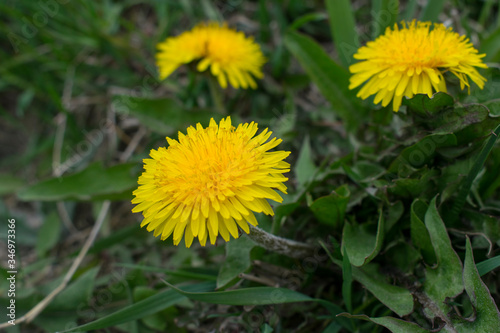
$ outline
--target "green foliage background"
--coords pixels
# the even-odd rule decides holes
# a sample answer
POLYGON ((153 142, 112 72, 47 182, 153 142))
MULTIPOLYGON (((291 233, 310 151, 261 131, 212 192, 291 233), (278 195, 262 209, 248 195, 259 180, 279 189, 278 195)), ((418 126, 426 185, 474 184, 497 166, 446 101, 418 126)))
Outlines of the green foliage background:
MULTIPOLYGON (((264 0, 100 1, 43 0, 39 1, 8 1, 0 3, 0 193, 4 199, 0 204, 0 247, 7 248, 7 220, 16 219, 16 258, 17 268, 16 317, 21 318, 61 283, 101 213, 106 213, 98 237, 67 286, 32 322, 9 327, 7 332, 103 331, 110 332, 366 332, 495 332, 500 327, 498 277, 500 234, 500 151, 497 137, 500 133, 500 10, 498 1, 433 1, 423 8, 420 1, 333 1, 264 0), (173 247, 171 240, 160 241, 139 227, 141 215, 131 213, 130 199, 143 163, 152 148, 166 145, 165 136, 174 137, 188 126, 223 117, 230 114, 234 122, 255 121, 284 140, 282 149, 292 151, 289 193, 282 204, 273 204, 275 217, 259 216, 259 226, 270 233, 315 245, 315 254, 299 261, 266 251, 246 237, 213 246, 173 247), (471 39, 490 68, 480 71, 488 80, 483 90, 460 91, 457 80, 447 76, 449 92, 407 99, 399 114, 356 98, 348 89, 349 71, 356 49, 404 18, 445 22, 471 39), (158 81, 154 61, 155 45, 169 36, 176 35, 205 20, 223 20, 256 39, 268 59, 258 90, 223 90, 222 111, 210 91, 208 79, 185 66, 163 82, 158 81)), ((7 252, 1 251, 0 309, 7 307, 7 252)), ((9 319, 1 312, 0 323, 9 319)))

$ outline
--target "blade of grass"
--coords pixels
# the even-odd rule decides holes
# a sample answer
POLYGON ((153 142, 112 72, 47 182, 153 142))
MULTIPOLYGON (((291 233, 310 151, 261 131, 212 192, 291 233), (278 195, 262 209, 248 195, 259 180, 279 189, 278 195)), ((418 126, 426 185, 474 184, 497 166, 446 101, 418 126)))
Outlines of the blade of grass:
POLYGON ((439 14, 441 13, 444 6, 445 0, 435 0, 431 1, 428 1, 427 4, 423 10, 420 19, 421 21, 425 21, 438 22, 439 14))
POLYGON ((271 21, 270 14, 268 10, 268 6, 269 2, 265 0, 259 0, 259 4, 257 14, 259 20, 260 26, 259 33, 260 37, 259 39, 263 42, 268 42, 270 39, 271 35, 270 28, 268 22, 270 22, 271 21))
POLYGON ((403 321, 403 320, 387 316, 386 317, 372 318, 365 315, 353 315, 344 313, 340 315, 342 316, 354 319, 369 321, 373 322, 377 324, 385 327, 394 333, 426 333, 430 331, 422 328, 414 323, 410 322, 403 321))
POLYGON ((301 16, 293 21, 293 22, 289 27, 289 29, 293 30, 297 30, 305 24, 312 21, 320 21, 328 18, 326 14, 324 13, 318 12, 314 12, 316 13, 309 13, 305 15, 301 16))
POLYGON ((255 305, 260 305, 277 304, 297 302, 307 302, 314 301, 314 299, 301 293, 285 288, 261 287, 245 288, 233 290, 210 292, 191 292, 180 289, 165 281, 163 282, 175 291, 191 299, 214 304, 235 305, 246 305, 250 304, 255 305))
POLYGON ((358 100, 353 91, 348 89, 349 81, 349 74, 347 70, 335 62, 330 57, 315 41, 304 35, 290 30, 285 37, 285 45, 299 62, 322 93, 332 105, 332 109, 346 122, 347 127, 352 129, 357 127, 363 116, 359 114, 362 108, 357 107, 358 100))
POLYGON ((358 34, 356 30, 354 16, 350 1, 346 0, 326 0, 326 5, 329 17, 332 36, 338 55, 343 66, 347 68, 353 61, 353 55, 360 46, 358 34))
POLYGON ((499 267, 500 267, 500 255, 499 255, 476 264, 478 272, 479 272, 480 276, 482 276, 486 274, 499 267))
POLYGON ((415 17, 415 13, 417 6, 417 0, 410 0, 406 5, 404 13, 401 15, 401 19, 406 21, 410 20, 415 17))
POLYGON ((374 22, 373 33, 373 39, 374 39, 384 32, 387 27, 392 26, 396 22, 399 11, 399 0, 376 0, 372 2, 372 13, 374 22))
MULTIPOLYGON (((140 319, 163 310, 184 300, 186 297, 173 290, 165 290, 131 305, 125 307, 118 311, 89 323, 61 332, 62 333, 80 331, 91 331, 105 328, 129 322, 130 321, 140 319)), ((215 289, 215 284, 212 282, 206 282, 198 284, 183 287, 191 292, 201 292, 215 289)))
POLYGON ((482 27, 486 26, 486 21, 491 14, 492 12, 492 8, 495 3, 495 2, 499 2, 496 0, 485 0, 484 3, 484 4, 481 10, 478 22, 482 27))
POLYGON ((116 263, 115 266, 133 269, 138 269, 143 271, 156 272, 160 272, 171 276, 182 277, 189 279, 205 280, 210 281, 215 281, 217 278, 216 272, 214 275, 194 272, 189 271, 185 270, 174 270, 176 271, 160 268, 162 267, 157 267, 142 265, 123 263, 116 263))
MULTIPOLYGON (((162 281, 175 291, 191 299, 214 304, 235 305, 243 306, 248 304, 255 305, 261 305, 280 304, 298 302, 315 302, 324 306, 334 316, 342 312, 342 308, 326 300, 312 298, 304 294, 285 288, 261 287, 245 288, 233 290, 201 292, 195 292, 179 289, 165 281, 162 281)), ((352 324, 342 318, 334 317, 337 322, 350 331, 352 331, 352 324)))
POLYGON ((201 2, 201 6, 205 15, 209 20, 216 21, 220 21, 221 19, 221 15, 217 9, 212 1, 202 0, 201 2))

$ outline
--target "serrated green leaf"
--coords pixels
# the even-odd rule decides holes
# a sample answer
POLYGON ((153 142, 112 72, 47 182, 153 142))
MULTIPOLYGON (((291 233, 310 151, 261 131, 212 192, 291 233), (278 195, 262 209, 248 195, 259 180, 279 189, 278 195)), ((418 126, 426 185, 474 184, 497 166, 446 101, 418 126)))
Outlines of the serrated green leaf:
POLYGON ((338 316, 348 317, 347 318, 363 320, 372 322, 385 327, 394 333, 426 333, 431 332, 427 330, 422 328, 414 323, 408 322, 395 318, 391 317, 387 317, 371 318, 365 315, 352 315, 348 313, 343 313, 338 316))
POLYGON ((140 97, 136 97, 124 95, 117 95, 113 96, 113 108, 119 113, 135 116, 140 122, 151 130, 163 135, 174 132, 180 128, 185 128, 190 125, 193 125, 199 122, 203 124, 207 124, 212 116, 216 121, 220 121, 221 116, 209 110, 189 110, 185 108, 178 102, 169 98, 161 98, 153 99, 140 97))
MULTIPOLYGON (((159 312, 186 299, 186 297, 173 290, 164 290, 155 295, 138 302, 125 307, 113 313, 89 323, 61 332, 62 333, 79 331, 91 331, 118 325, 146 317, 152 314, 159 312)), ((215 286, 213 282, 206 282, 203 283, 182 287, 186 290, 193 291, 202 291, 213 290, 215 286)))
POLYGON ((453 134, 432 134, 423 138, 413 145, 404 149, 396 159, 391 164, 389 168, 389 172, 396 173, 400 175, 405 176, 406 169, 410 168, 420 168, 431 161, 435 154, 437 148, 455 146, 457 143, 457 137, 453 134))
POLYGON ((401 163, 397 172, 401 178, 398 178, 392 181, 394 185, 387 187, 389 193, 399 197, 412 199, 420 196, 433 188, 433 178, 439 177, 439 171, 435 169, 430 169, 426 166, 420 169, 415 172, 413 168, 407 164, 401 163))
POLYGON ((466 291, 475 309, 475 318, 471 321, 461 321, 460 324, 456 324, 457 329, 461 332, 495 332, 499 330, 500 326, 500 313, 487 287, 481 279, 475 265, 470 240, 467 236, 466 245, 466 253, 464 262, 463 279, 466 291))
POLYGON ((367 289, 381 302, 401 317, 413 312, 413 297, 408 290, 386 282, 386 278, 378 270, 378 265, 371 263, 360 268, 356 267, 352 267, 352 275, 354 279, 360 283, 367 289))
POLYGON ((307 135, 304 139, 295 168, 295 175, 298 182, 300 188, 305 188, 315 174, 317 169, 314 163, 312 155, 312 151, 309 138, 307 135))
POLYGON ((333 191, 330 195, 319 198, 314 201, 310 207, 311 210, 320 222, 338 229, 343 226, 346 209, 350 198, 350 192, 347 185, 342 185, 342 186, 333 191))
POLYGON ((359 113, 362 108, 356 107, 359 103, 353 91, 348 89, 350 75, 347 70, 335 63, 317 43, 308 37, 293 31, 289 31, 286 35, 284 41, 286 46, 299 62, 313 81, 318 87, 323 95, 330 101, 332 108, 342 119, 346 121, 348 128, 356 128, 362 119, 359 113))
POLYGON ((121 164, 105 169, 98 161, 82 171, 71 175, 58 178, 52 178, 27 187, 18 192, 18 197, 24 201, 46 201, 79 200, 83 201, 92 200, 117 199, 128 198, 131 194, 132 189, 137 187, 137 174, 139 170, 138 165, 134 163, 121 164))
POLYGON ((220 269, 217 279, 217 290, 223 287, 234 279, 238 277, 239 274, 245 272, 251 265, 250 252, 256 245, 249 237, 241 237, 226 244, 226 258, 220 269))
MULTIPOLYGON (((458 140, 458 144, 463 146, 468 145, 474 144, 473 149, 479 150, 480 145, 482 145, 484 140, 487 136, 491 134, 494 130, 500 123, 500 116, 489 115, 483 119, 477 119, 478 121, 469 124, 455 133, 458 140)), ((477 106, 469 107, 469 109, 486 109, 483 105, 477 106)))
POLYGON ((460 105, 454 106, 452 97, 444 93, 436 93, 431 100, 425 95, 418 95, 411 100, 406 102, 409 107, 410 111, 418 115, 415 119, 419 126, 422 126, 436 134, 444 134, 453 133, 457 136, 457 145, 466 145, 490 133, 493 128, 500 124, 500 117, 490 113, 489 109, 486 106, 478 104, 460 105))
POLYGON ((484 106, 487 107, 490 112, 491 115, 496 116, 500 116, 500 101, 499 99, 495 99, 495 100, 488 101, 483 103, 484 106))
POLYGON ((420 250, 425 262, 429 265, 434 265, 436 262, 436 258, 433 246, 432 245, 429 233, 423 221, 425 220, 425 214, 428 209, 428 205, 419 199, 415 199, 411 206, 411 237, 413 245, 420 250))
MULTIPOLYGON (((461 107, 457 107, 440 112, 438 115, 429 119, 432 123, 433 133, 444 133, 457 132, 471 125, 485 121, 489 115, 489 111, 485 106, 473 104, 474 105, 468 105, 461 107)), ((459 143, 463 141, 469 141, 458 137, 459 143)))
POLYGON ((484 137, 490 134, 493 129, 500 124, 500 116, 491 114, 489 110, 486 106, 478 104, 471 104, 444 110, 438 113, 433 117, 429 117, 423 121, 427 128, 431 130, 435 134, 439 134, 454 133, 457 138, 457 145, 460 147, 452 148, 448 148, 448 150, 459 149, 465 151, 474 149, 476 147, 468 148, 472 144, 480 145, 484 137))
POLYGON ((426 94, 416 94, 412 99, 403 98, 403 105, 408 106, 409 110, 414 113, 420 116, 425 117, 429 117, 438 112, 447 109, 452 108, 454 104, 454 100, 452 96, 446 93, 442 92, 435 92, 430 99, 426 94))
MULTIPOLYGON (((430 203, 425 216, 425 224, 429 232, 430 238, 435 252, 437 264, 436 267, 426 267, 426 278, 423 284, 423 290, 435 304, 438 309, 445 315, 450 311, 450 307, 444 302, 447 297, 452 298, 458 295, 463 291, 462 274, 462 265, 459 257, 452 247, 445 225, 440 216, 436 206, 436 197, 434 197, 430 203)), ((428 313, 433 317, 438 314, 434 313, 428 313)))
POLYGON ((348 172, 350 177, 353 177, 356 182, 365 183, 372 183, 376 179, 377 179, 386 173, 386 169, 379 164, 366 161, 359 161, 352 166, 352 168, 348 168, 348 166, 344 164, 344 169, 348 172))
POLYGON ((377 231, 375 235, 368 231, 368 224, 356 225, 345 222, 343 233, 343 245, 349 256, 351 264, 357 267, 363 266, 371 261, 379 252, 383 243, 385 229, 384 224, 385 221, 381 210, 379 217, 377 231))

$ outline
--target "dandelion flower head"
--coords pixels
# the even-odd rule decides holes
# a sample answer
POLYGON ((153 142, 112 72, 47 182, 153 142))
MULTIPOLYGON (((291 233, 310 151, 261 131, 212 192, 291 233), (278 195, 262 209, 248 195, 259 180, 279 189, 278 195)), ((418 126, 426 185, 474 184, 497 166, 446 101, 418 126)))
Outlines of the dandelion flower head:
POLYGON ((198 60, 197 70, 202 72, 210 68, 211 74, 215 76, 222 88, 227 88, 228 81, 234 88, 251 88, 255 89, 257 85, 253 77, 262 79, 263 75, 261 68, 266 60, 258 44, 250 37, 246 37, 244 33, 228 28, 226 24, 221 25, 215 22, 198 24, 191 31, 187 31, 175 37, 170 37, 157 45, 158 51, 156 58, 160 78, 164 79, 183 64, 198 60))
POLYGON ((257 221, 253 212, 262 212, 268 215, 274 215, 273 211, 267 199, 282 202, 282 198, 274 189, 286 193, 284 182, 289 180, 282 175, 290 170, 290 165, 283 161, 290 153, 283 151, 269 151, 280 143, 281 139, 273 138, 269 140, 272 133, 266 129, 256 136, 258 125, 253 122, 232 126, 230 116, 217 124, 212 118, 208 127, 204 128, 199 122, 195 127, 188 127, 186 135, 179 132, 177 140, 167 138, 169 146, 151 150, 150 159, 144 159, 145 170, 138 180, 139 186, 134 192, 132 203, 138 205, 133 208, 133 212, 143 212, 144 219, 140 227, 147 226, 147 231, 154 231, 154 237, 161 235, 162 241, 173 234, 173 242, 177 246, 185 233, 185 244, 189 248, 196 236, 204 247, 208 236, 214 245, 219 233, 225 241, 239 237, 238 225, 244 232, 249 233, 249 224, 256 226, 257 221))
POLYGON ((469 78, 482 89, 486 79, 478 73, 476 67, 483 68, 488 68, 481 60, 485 55, 479 54, 466 36, 462 36, 441 24, 435 23, 431 31, 431 22, 419 22, 413 21, 409 23, 402 22, 401 30, 396 23, 393 29, 387 27, 385 34, 361 47, 353 57, 361 61, 349 67, 351 74, 349 89, 353 89, 365 83, 356 95, 364 99, 375 94, 374 104, 381 102, 383 107, 393 101, 393 110, 398 112, 403 96, 410 98, 417 94, 426 94, 431 98, 433 91, 446 92, 446 84, 442 74, 446 71, 453 73, 460 81, 461 90, 466 86, 470 89, 469 78))

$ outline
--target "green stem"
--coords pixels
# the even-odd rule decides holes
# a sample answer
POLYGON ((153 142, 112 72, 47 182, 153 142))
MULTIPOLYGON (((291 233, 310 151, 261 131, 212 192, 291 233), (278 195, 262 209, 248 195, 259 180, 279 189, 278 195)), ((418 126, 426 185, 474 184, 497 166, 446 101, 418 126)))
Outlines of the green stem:
POLYGON ((261 246, 266 249, 270 251, 285 255, 292 258, 299 259, 305 258, 310 256, 314 254, 314 248, 312 245, 283 238, 273 235, 259 228, 249 225, 250 229, 250 234, 249 232, 248 237, 261 246))
POLYGON ((216 80, 217 79, 213 76, 211 74, 208 78, 209 87, 212 99, 215 107, 217 111, 225 116, 226 112, 223 101, 222 91, 216 80))

